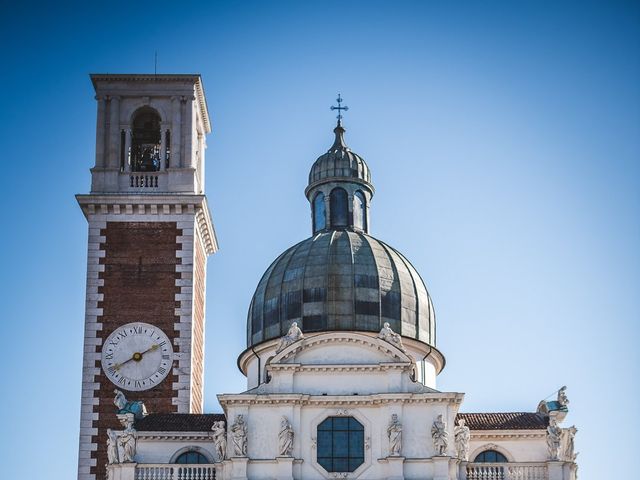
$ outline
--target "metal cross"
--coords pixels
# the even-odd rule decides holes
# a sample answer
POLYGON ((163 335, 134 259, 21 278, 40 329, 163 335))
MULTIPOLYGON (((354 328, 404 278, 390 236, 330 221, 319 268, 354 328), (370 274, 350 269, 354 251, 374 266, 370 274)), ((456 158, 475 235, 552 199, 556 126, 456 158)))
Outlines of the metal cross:
POLYGON ((343 99, 342 99, 340 94, 339 94, 337 99, 336 100, 338 104, 338 106, 332 106, 329 108, 333 111, 334 110, 338 110, 338 114, 336 118, 338 119, 338 123, 339 127, 341 125, 341 121, 343 117, 342 115, 342 111, 348 111, 349 107, 345 105, 346 106, 342 106, 343 99))

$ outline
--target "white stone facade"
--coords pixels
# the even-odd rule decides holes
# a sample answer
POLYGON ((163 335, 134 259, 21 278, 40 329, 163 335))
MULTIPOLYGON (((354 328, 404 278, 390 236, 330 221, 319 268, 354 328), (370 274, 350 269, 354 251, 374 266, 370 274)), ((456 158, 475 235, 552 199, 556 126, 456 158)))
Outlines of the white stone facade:
MULTIPOLYGON (((453 426, 464 396, 460 393, 439 392, 412 379, 415 358, 373 335, 353 332, 326 332, 306 336, 272 357, 264 369, 269 372, 269 381, 241 394, 224 394, 217 396, 230 423, 239 413, 246 419, 248 430, 247 457, 234 457, 230 436, 228 440, 227 459, 221 461, 216 456, 210 432, 186 432, 181 434, 141 432, 137 459, 140 469, 159 469, 161 464, 170 464, 178 453, 191 449, 211 459, 218 479, 302 479, 357 478, 365 480, 398 479, 443 480, 465 479, 574 480, 576 467, 571 461, 549 461, 545 430, 508 430, 472 431, 469 448, 471 460, 485 450, 499 451, 509 460, 506 464, 472 464, 456 458, 453 426), (326 471, 317 461, 317 426, 328 417, 354 417, 364 426, 365 447, 363 464, 353 472, 337 474, 326 471), (282 415, 289 420, 296 436, 291 457, 280 457, 278 450, 278 429, 282 415), (429 432, 439 414, 443 416, 449 440, 445 455, 438 455, 429 432), (386 430, 393 413, 403 425, 401 453, 392 457, 386 430)), ((271 343, 273 353, 276 342, 271 343)))

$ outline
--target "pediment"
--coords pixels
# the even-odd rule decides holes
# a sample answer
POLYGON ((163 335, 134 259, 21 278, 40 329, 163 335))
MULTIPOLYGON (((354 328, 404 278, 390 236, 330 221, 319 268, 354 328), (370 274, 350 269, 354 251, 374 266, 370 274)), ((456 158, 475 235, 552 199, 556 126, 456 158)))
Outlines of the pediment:
POLYGON ((412 358, 392 344, 378 338, 359 333, 334 331, 313 335, 309 335, 284 349, 271 360, 269 364, 328 365, 377 365, 385 363, 413 363, 412 358))

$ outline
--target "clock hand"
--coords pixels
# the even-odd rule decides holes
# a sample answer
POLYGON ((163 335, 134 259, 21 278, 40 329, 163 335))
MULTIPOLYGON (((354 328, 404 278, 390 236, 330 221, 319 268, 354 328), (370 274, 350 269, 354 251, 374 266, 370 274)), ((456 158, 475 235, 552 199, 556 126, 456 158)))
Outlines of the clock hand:
POLYGON ((140 361, 146 353, 157 350, 159 347, 159 345, 155 344, 148 349, 141 353, 137 352, 132 355, 132 357, 119 364, 114 365, 115 369, 115 370, 119 370, 122 366, 133 360, 138 361, 140 361))

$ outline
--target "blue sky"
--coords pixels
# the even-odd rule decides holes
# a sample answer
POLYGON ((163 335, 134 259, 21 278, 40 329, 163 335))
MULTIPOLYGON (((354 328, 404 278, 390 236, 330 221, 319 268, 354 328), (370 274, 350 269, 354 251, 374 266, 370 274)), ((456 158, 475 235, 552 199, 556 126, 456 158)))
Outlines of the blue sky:
POLYGON ((87 229, 73 194, 87 192, 95 142, 95 103, 88 73, 149 73, 157 50, 159 73, 202 73, 214 127, 207 149, 207 190, 221 249, 208 263, 206 409, 219 412, 215 394, 241 391, 245 383, 234 362, 244 348, 246 309, 262 272, 281 251, 310 234, 310 214, 303 193, 310 164, 330 146, 335 118, 328 108, 340 91, 350 107, 345 119, 347 144, 369 162, 377 192, 372 205, 372 234, 402 251, 421 273, 433 298, 438 322, 438 346, 447 358, 447 367, 439 377, 439 389, 466 392, 464 411, 533 411, 539 400, 566 383, 572 408, 565 425, 577 424, 581 480, 625 477, 636 454, 638 423, 640 239, 640 9, 637 2, 252 2, 110 2, 0 4, 0 105, 4 219, 0 280, 3 290, 2 394, 0 456, 6 477, 36 475, 46 466, 49 478, 73 478, 77 464, 87 229))

